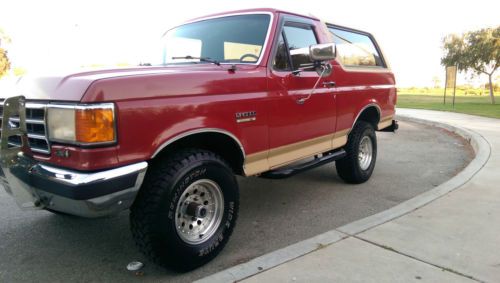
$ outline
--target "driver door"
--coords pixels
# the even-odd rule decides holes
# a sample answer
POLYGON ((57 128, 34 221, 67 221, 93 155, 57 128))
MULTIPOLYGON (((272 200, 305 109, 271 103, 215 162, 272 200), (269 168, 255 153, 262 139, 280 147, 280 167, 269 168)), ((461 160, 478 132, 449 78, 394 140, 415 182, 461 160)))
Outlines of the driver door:
POLYGON ((304 71, 294 75, 293 70, 298 70, 302 65, 312 63, 309 58, 309 46, 319 43, 316 22, 312 20, 301 19, 301 21, 291 20, 287 22, 286 17, 282 22, 282 27, 274 48, 274 55, 269 74, 269 87, 272 108, 269 112, 269 133, 270 149, 268 158, 270 167, 275 168, 303 158, 324 152, 332 149, 333 139, 336 124, 336 111, 335 100, 332 89, 323 85, 323 82, 333 81, 332 75, 320 79, 316 71, 304 71), (298 102, 301 98, 308 97, 319 78, 318 85, 312 96, 302 104, 298 102))

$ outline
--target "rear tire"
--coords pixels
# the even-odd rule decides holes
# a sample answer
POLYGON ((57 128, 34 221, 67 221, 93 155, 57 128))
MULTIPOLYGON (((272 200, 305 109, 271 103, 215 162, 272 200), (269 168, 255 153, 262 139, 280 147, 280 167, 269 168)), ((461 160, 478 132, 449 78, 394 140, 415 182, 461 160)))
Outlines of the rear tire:
POLYGON ((337 173, 346 183, 358 184, 366 182, 371 176, 375 166, 377 154, 377 141, 374 128, 370 123, 363 121, 358 121, 353 128, 349 135, 347 144, 344 149, 346 150, 347 154, 345 157, 336 161, 336 167, 337 173))
POLYGON ((235 176, 230 168, 221 157, 211 152, 203 150, 183 150, 152 165, 139 194, 131 209, 130 220, 133 238, 142 252, 155 263, 179 272, 185 272, 198 267, 210 261, 221 251, 227 242, 232 232, 236 222, 239 205, 239 191, 235 176))

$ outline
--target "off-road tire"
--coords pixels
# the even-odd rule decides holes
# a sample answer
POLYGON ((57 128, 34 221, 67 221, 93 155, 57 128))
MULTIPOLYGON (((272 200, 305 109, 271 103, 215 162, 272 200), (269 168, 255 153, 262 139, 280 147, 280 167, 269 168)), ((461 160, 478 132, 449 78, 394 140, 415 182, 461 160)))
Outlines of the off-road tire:
POLYGON ((133 238, 141 251, 151 260, 155 263, 178 272, 185 272, 198 267, 210 261, 221 251, 227 242, 232 232, 236 222, 239 205, 239 193, 237 181, 231 169, 223 159, 214 153, 203 150, 192 149, 178 152, 151 164, 143 185, 136 200, 131 208, 130 221, 133 238), (175 221, 177 205, 183 194, 190 184, 202 179, 214 181, 220 188, 223 196, 224 208, 220 224, 211 237, 201 244, 189 244, 180 237, 176 229, 175 221))
POLYGON ((370 123, 363 121, 358 121, 353 128, 348 137, 347 145, 344 148, 347 154, 345 157, 336 161, 336 170, 339 177, 348 183, 357 184, 366 182, 371 176, 375 166, 377 154, 377 141, 374 127, 370 123), (360 162, 358 156, 360 149, 360 144, 364 136, 366 136, 370 138, 372 145, 372 155, 371 162, 367 168, 363 170, 360 165, 360 162))

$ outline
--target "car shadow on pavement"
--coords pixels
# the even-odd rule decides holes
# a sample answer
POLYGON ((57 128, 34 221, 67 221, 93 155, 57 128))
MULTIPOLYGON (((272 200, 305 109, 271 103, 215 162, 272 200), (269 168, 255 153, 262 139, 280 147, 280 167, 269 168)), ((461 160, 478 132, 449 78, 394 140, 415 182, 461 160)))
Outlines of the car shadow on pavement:
MULTIPOLYGON (((37 278, 43 281, 60 281, 66 273, 70 273, 82 281, 126 280, 136 275, 127 271, 125 266, 130 262, 136 260, 148 263, 148 270, 153 264, 149 264, 139 252, 135 246, 129 231, 128 212, 106 218, 94 219, 87 219, 63 215, 55 215, 49 212, 37 212, 36 217, 20 217, 8 223, 8 227, 1 228, 8 233, 2 237, 2 260, 11 260, 9 266, 16 266, 20 269, 15 276, 11 270, 0 269, 5 277, 5 282, 31 280, 37 278), (13 277, 8 277, 10 273, 13 277)), ((160 275, 174 275, 170 271, 160 268, 154 267, 154 273, 160 275)))

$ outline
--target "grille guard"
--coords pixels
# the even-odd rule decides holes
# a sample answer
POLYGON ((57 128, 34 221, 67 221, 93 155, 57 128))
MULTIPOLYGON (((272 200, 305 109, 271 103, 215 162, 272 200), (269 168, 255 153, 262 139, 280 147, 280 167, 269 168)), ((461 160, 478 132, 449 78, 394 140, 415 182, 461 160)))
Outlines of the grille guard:
POLYGON ((12 172, 21 169, 25 170, 31 168, 32 164, 25 159, 20 158, 24 152, 30 152, 27 135, 26 121, 25 96, 16 96, 5 99, 3 109, 3 117, 1 130, 0 147, 0 161, 2 184, 8 193, 14 197, 19 206, 26 209, 33 208, 37 209, 41 208, 39 198, 34 190, 30 186, 25 184, 19 179, 12 175, 12 172), (17 135, 21 137, 21 147, 9 147, 8 141, 9 137, 17 135), (19 116, 19 128, 11 128, 8 121, 10 117, 19 116))
POLYGON ((28 149, 27 132, 26 121, 25 98, 24 96, 18 96, 5 99, 3 109, 2 129, 0 147, 1 153, 0 157, 3 167, 4 165, 8 166, 9 163, 14 161, 15 157, 23 150, 28 149), (15 147, 9 148, 8 141, 9 137, 19 135, 21 136, 21 147, 15 147), (9 119, 15 116, 19 116, 19 128, 11 128, 9 124, 9 119))

